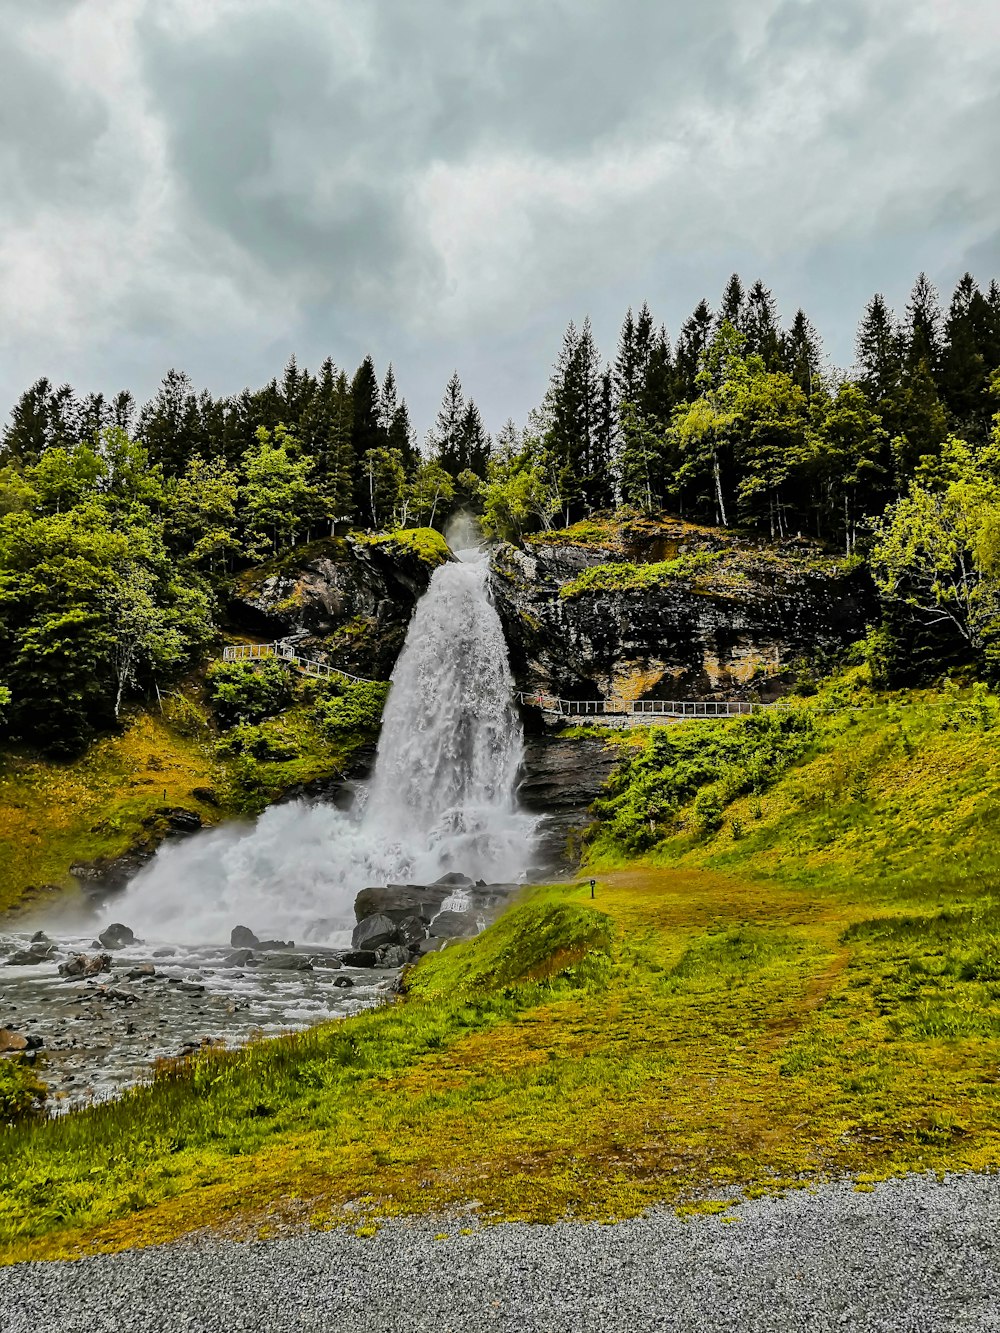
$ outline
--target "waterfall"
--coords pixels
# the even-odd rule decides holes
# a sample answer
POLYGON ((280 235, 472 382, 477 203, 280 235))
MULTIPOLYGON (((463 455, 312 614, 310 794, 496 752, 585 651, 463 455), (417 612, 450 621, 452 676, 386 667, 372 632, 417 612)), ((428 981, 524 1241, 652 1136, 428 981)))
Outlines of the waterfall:
POLYGON ((147 939, 175 942, 225 942, 234 924, 247 924, 259 934, 340 942, 353 924, 353 900, 360 888, 377 883, 430 883, 451 870, 490 882, 516 882, 531 864, 535 819, 517 808, 516 785, 523 754, 523 735, 512 701, 512 680, 502 627, 489 595, 489 561, 475 548, 434 571, 428 590, 418 603, 393 676, 372 778, 360 788, 355 810, 346 813, 328 805, 294 802, 269 808, 252 827, 228 825, 163 848, 134 881, 114 913, 147 939))

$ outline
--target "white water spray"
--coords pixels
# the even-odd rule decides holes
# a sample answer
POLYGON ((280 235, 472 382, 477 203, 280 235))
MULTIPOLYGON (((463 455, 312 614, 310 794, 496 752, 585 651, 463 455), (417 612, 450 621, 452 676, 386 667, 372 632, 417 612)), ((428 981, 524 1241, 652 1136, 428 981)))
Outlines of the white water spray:
POLYGON ((440 566, 416 609, 392 681, 372 780, 359 794, 358 811, 345 814, 329 806, 296 802, 270 808, 253 827, 229 826, 165 847, 133 883, 115 914, 147 939, 175 942, 225 942, 234 924, 247 924, 259 934, 340 942, 353 924, 353 897, 370 884, 430 883, 451 870, 491 882, 516 882, 531 863, 535 819, 517 809, 515 790, 523 753, 522 730, 512 702, 512 681, 501 624, 489 596, 489 563, 478 550, 465 550, 459 562, 440 566))

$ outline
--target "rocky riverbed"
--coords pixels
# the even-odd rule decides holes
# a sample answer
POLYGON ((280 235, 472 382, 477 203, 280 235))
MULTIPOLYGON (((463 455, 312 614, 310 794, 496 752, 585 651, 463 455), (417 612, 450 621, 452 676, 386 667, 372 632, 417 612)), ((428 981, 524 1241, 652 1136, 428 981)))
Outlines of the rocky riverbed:
POLYGON ((67 1109, 107 1097, 149 1075, 157 1060, 186 1055, 206 1044, 238 1045, 252 1038, 296 1030, 379 1003, 390 991, 399 969, 344 966, 341 952, 312 947, 244 952, 225 947, 147 946, 138 941, 112 951, 94 947, 92 934, 60 935, 45 946, 49 955, 30 963, 19 961, 33 946, 24 933, 0 935, 0 1044, 44 1063, 39 1072, 49 1087, 52 1110, 67 1109), (88 959, 82 975, 60 975, 78 958, 88 959))

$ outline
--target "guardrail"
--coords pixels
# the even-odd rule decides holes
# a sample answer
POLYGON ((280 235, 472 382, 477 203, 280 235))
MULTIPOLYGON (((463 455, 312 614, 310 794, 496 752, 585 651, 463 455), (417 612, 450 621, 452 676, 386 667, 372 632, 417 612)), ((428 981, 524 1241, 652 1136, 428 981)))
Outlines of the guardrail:
POLYGON ((275 658, 292 666, 304 674, 318 678, 326 678, 332 676, 343 678, 353 683, 378 683, 369 678, 356 675, 316 659, 299 656, 292 647, 279 641, 274 643, 260 644, 242 644, 227 646, 222 653, 223 661, 257 661, 275 658))
POLYGON ((745 701, 640 700, 620 704, 605 700, 569 700, 539 693, 519 692, 516 697, 522 705, 538 708, 542 712, 561 718, 599 717, 613 719, 619 724, 650 720, 660 717, 683 718, 714 718, 746 715, 769 706, 745 701))

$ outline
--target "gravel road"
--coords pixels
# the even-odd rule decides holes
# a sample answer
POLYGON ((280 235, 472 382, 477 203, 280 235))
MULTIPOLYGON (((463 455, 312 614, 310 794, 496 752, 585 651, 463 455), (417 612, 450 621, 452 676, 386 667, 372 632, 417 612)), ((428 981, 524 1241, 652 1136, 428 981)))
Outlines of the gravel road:
POLYGON ((844 1184, 743 1205, 732 1224, 714 1216, 683 1222, 667 1211, 617 1225, 497 1226, 439 1240, 428 1222, 387 1224, 374 1239, 330 1232, 242 1244, 203 1241, 64 1264, 26 1264, 0 1273, 1 1333, 212 1332, 324 1330, 328 1333, 544 1333, 667 1333, 671 1330, 731 1331, 939 1333, 1000 1330, 1000 1177, 961 1175, 943 1181, 914 1176, 859 1194, 844 1184))

